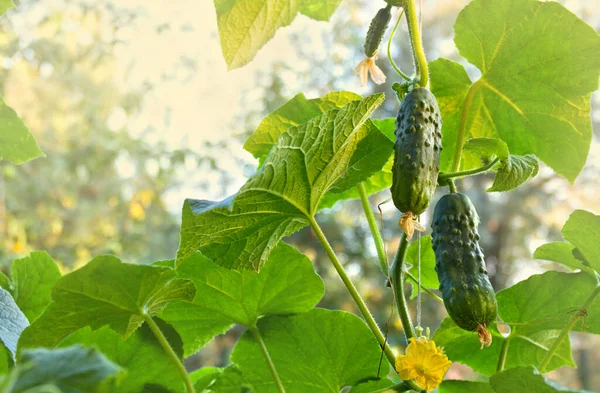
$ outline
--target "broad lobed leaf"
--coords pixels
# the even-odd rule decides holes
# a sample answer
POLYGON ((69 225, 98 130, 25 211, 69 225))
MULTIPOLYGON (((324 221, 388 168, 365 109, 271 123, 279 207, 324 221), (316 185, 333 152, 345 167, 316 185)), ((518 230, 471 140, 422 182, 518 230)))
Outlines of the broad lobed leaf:
POLYGON ((443 133, 442 171, 448 171, 456 147, 454 143, 459 129, 464 129, 466 137, 499 137, 507 143, 512 153, 523 156, 533 153, 558 173, 573 181, 578 175, 586 160, 591 138, 590 109, 590 93, 597 89, 600 69, 600 38, 594 30, 558 3, 527 0, 475 0, 462 10, 455 24, 455 42, 462 55, 482 72, 482 77, 473 84, 462 66, 445 59, 437 60, 431 63, 432 90, 438 99, 444 120, 443 133))
MULTIPOLYGON (((7 160, 16 164, 20 164, 36 158, 44 156, 32 134, 21 120, 13 109, 6 105, 2 99, 0 99, 0 161, 7 160)), ((4 3, 0 3, 0 14, 4 13, 6 10, 12 6, 12 2, 8 2, 4 0, 4 3)))
MULTIPOLYGON (((30 325, 26 317, 19 308, 10 294, 10 293, 5 290, 0 288, 0 339, 5 348, 9 351, 13 360, 15 359, 17 348, 17 343, 21 334, 26 327, 30 325)), ((0 347, 0 356, 4 356, 4 351, 0 347)))
POLYGON ((380 132, 368 119, 371 114, 383 101, 383 94, 377 94, 358 101, 352 101, 340 109, 333 109, 297 127, 291 127, 280 136, 260 171, 245 184, 236 195, 221 202, 189 200, 184 203, 180 245, 177 256, 177 264, 198 250, 219 265, 235 269, 246 268, 259 270, 281 238, 290 234, 307 225, 318 209, 322 197, 334 186, 341 192, 345 187, 354 186, 380 169, 384 162, 377 169, 369 162, 364 163, 356 153, 381 149, 376 143, 379 139, 380 132), (354 170, 364 164, 371 170, 354 170))
POLYGON ((254 326, 259 318, 266 315, 299 313, 308 311, 317 304, 323 295, 324 287, 322 280, 315 272, 310 260, 292 247, 282 242, 271 253, 268 261, 260 272, 246 270, 240 271, 230 270, 216 265, 199 253, 193 255, 178 266, 177 270, 179 277, 192 280, 196 288, 196 295, 193 302, 173 302, 162 312, 162 318, 173 325, 182 337, 185 344, 185 355, 191 355, 203 346, 217 334, 223 334, 235 323, 248 327, 254 326))
POLYGON ((256 54, 275 34, 277 30, 290 24, 299 12, 313 19, 327 21, 342 0, 214 0, 216 10, 219 33, 223 55, 230 70, 244 65, 250 62, 256 54))
POLYGON ((161 312, 171 300, 191 300, 195 294, 195 288, 191 282, 177 278, 174 270, 165 267, 124 264, 114 256, 101 256, 94 259, 85 266, 61 278, 56 284, 52 292, 53 301, 45 311, 22 335, 19 341, 19 349, 42 346, 53 347, 73 332, 86 326, 96 329, 108 325, 126 339, 143 323, 145 314, 152 316, 161 312))
MULTIPOLYGON (((381 349, 365 323, 358 316, 342 311, 333 311, 317 308, 305 313, 287 317, 271 316, 260 319, 257 325, 287 393, 315 392, 339 393, 344 386, 352 386, 363 380, 377 378, 378 366, 381 355, 381 349)), ((232 360, 240 370, 244 378, 256 393, 278 392, 260 347, 249 330, 239 340, 232 354, 232 360)), ((384 360, 381 365, 380 375, 387 375, 389 368, 388 363, 384 360)))

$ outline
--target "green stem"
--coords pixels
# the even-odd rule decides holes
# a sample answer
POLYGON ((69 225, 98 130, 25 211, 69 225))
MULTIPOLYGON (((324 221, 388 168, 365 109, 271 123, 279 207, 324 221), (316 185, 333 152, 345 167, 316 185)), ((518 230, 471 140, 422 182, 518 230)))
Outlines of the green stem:
POLYGON ((365 213, 373 239, 376 247, 380 268, 383 273, 387 278, 389 274, 387 263, 387 259, 385 251, 384 243, 379 230, 375 217, 371 208, 369 204, 367 193, 363 183, 359 183, 358 188, 359 193, 363 209, 365 213))
POLYGON ((500 161, 497 157, 489 163, 481 167, 469 170, 454 172, 440 173, 437 180, 443 180, 447 179, 460 178, 475 175, 481 173, 486 172, 491 169, 494 165, 500 161))
POLYGON ((406 0, 403 7, 406 13, 407 23, 416 70, 420 80, 419 84, 423 87, 427 87, 429 82, 428 67, 422 43, 418 20, 418 17, 414 0, 406 0))
POLYGON ((385 355, 392 366, 395 366, 395 355, 392 349, 386 342, 385 338, 356 288, 348 276, 323 232, 317 222, 311 217, 309 220, 311 225, 329 258, 356 304, 364 318, 380 345, 384 350, 385 355))
POLYGON ((452 172, 458 172, 460 165, 465 136, 467 117, 474 97, 479 88, 483 82, 479 80, 472 85, 465 99, 462 111, 457 135, 454 155, 452 168, 452 172))
POLYGON ((405 272, 403 268, 404 260, 408 246, 408 242, 406 234, 402 233, 398 249, 391 267, 391 281, 398 311, 406 337, 407 341, 415 336, 414 328, 409 313, 407 303, 404 292, 404 276, 405 272))
POLYGON ((146 313, 141 314, 150 328, 153 334, 176 367, 184 382, 186 389, 186 393, 196 393, 193 384, 190 379, 185 367, 182 362, 179 358, 158 326, 154 321, 151 316, 146 313))
POLYGON ((392 56, 391 55, 391 43, 404 13, 404 10, 402 10, 394 27, 392 31, 388 40, 387 51, 387 53, 388 59, 392 67, 401 77, 407 81, 410 81, 410 77, 403 73, 395 63, 392 56))
MULTIPOLYGON (((429 294, 431 296, 437 301, 441 303, 443 303, 443 299, 441 298, 436 294, 428 288, 427 288, 422 285, 421 284, 421 289, 425 292, 429 294)), ((412 281, 416 284, 418 285, 418 281, 409 271, 405 271, 406 276, 412 281)))
POLYGON ((503 371, 505 366, 508 350, 511 336, 509 334, 509 336, 505 338, 503 343, 502 346, 500 356, 498 362, 496 371, 499 372, 503 371))
POLYGON ((447 182, 449 188, 451 193, 457 193, 457 189, 455 184, 454 183, 452 179, 448 179, 447 182))
MULTIPOLYGON (((308 217, 310 224, 337 272, 344 283, 348 291, 352 297, 372 332, 379 343, 392 367, 395 369, 395 355, 381 331, 358 291, 348 276, 322 230, 316 221, 313 217, 308 217)), ((405 381, 413 390, 422 391, 421 387, 413 381, 405 381)))
MULTIPOLYGON (((539 368, 540 372, 544 373, 546 368, 562 343, 564 339, 568 337, 570 331, 582 316, 578 310, 571 318, 571 319, 567 325, 563 330, 545 357, 540 364, 539 368)), ((593 291, 579 310, 586 310, 590 305, 598 294, 600 294, 600 286, 597 286, 594 291, 593 291)))
POLYGON ((249 329, 257 342, 258 342, 265 359, 267 363, 278 390, 281 393, 286 393, 282 383, 280 378, 277 372, 274 364, 267 349, 264 341, 261 334, 257 327, 253 327, 249 329))

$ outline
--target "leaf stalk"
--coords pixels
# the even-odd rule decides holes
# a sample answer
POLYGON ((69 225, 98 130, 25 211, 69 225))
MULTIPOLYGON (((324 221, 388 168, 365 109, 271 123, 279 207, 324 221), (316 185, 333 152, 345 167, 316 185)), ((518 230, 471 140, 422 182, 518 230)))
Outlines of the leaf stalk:
POLYGON ((249 328, 255 339, 258 343, 269 368, 276 385, 279 393, 285 393, 284 387, 278 373, 277 372, 274 364, 271 358, 265 343, 260 332, 256 326, 249 328))

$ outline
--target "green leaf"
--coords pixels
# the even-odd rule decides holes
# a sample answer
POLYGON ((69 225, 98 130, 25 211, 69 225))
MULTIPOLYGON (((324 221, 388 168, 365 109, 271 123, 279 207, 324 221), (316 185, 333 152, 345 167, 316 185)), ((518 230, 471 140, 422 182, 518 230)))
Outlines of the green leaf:
POLYGON ((17 343, 23 331, 29 324, 29 323, 26 317, 18 307, 10 293, 3 289, 0 289, 0 339, 6 348, 11 354, 13 360, 15 359, 17 348, 17 343))
MULTIPOLYGON (((438 289, 440 285, 437 274, 435 271, 435 255, 432 246, 432 241, 431 236, 421 236, 421 285, 427 288, 434 289, 438 289)), ((415 278, 418 278, 418 262, 419 250, 418 243, 415 239, 409 246, 404 260, 412 265, 409 271, 415 278)), ((416 297, 417 293, 417 285, 410 281, 413 286, 412 298, 416 297)))
POLYGON ((12 266, 13 294, 16 303, 23 312, 29 321, 33 321, 39 317, 51 301, 51 289, 60 278, 61 274, 58 267, 49 255, 45 252, 32 252, 30 256, 20 259, 15 260, 12 266))
POLYGON ((205 367, 200 369, 196 370, 190 374, 190 378, 193 384, 196 391, 201 392, 208 388, 211 383, 212 383, 223 373, 224 369, 215 367, 205 367))
MULTIPOLYGON (((515 323, 532 323, 529 325, 512 327, 514 331, 519 333, 524 332, 530 333, 548 329, 563 329, 568 323, 572 316, 586 301, 598 284, 597 279, 585 273, 566 273, 550 271, 543 274, 533 276, 513 286, 498 293, 499 315, 503 321, 515 323), (557 288, 568 291, 568 296, 557 296, 557 288)), ((595 300, 587 310, 588 315, 582 322, 575 325, 572 330, 600 334, 600 300, 597 296, 595 300)))
MULTIPOLYGON (((378 391, 384 388, 394 386, 395 384, 394 382, 388 379, 382 379, 380 380, 364 382, 352 387, 348 393, 371 393, 375 391, 378 391)), ((394 391, 390 390, 390 393, 394 391)))
MULTIPOLYGON (((0 162, 4 159, 12 162, 16 164, 20 164, 39 157, 45 157, 39 148, 34 138, 30 132, 20 119, 14 110, 8 106, 0 98, 0 162)), ((12 2, 8 2, 5 0, 0 5, 0 15, 12 6, 12 2)))
MULTIPOLYGON (((363 380, 376 378, 382 350, 365 323, 358 317, 350 313, 320 309, 314 309, 306 313, 288 317, 272 316, 260 319, 257 325, 283 384, 289 392, 319 392, 338 393, 343 387, 354 385, 363 380), (293 360, 289 355, 294 354, 293 360)), ((255 393, 278 392, 260 347, 249 330, 236 343, 231 360, 236 364, 255 393)), ((387 375, 389 368, 385 358, 381 364, 380 376, 387 375)))
POLYGON ((81 328, 88 325, 95 330, 105 325, 109 325, 125 339, 143 324, 145 315, 153 316, 159 314, 171 300, 191 300, 196 293, 192 282, 176 278, 176 272, 171 268, 125 264, 113 256, 99 256, 82 268, 62 277, 56 284, 52 292, 53 301, 43 314, 24 332, 19 343, 20 347, 56 346, 68 335, 81 328))
POLYGON ((9 9, 15 7, 13 1, 9 0, 0 0, 0 16, 1 16, 6 13, 9 9))
POLYGON ((494 393, 489 383, 485 382, 464 381, 460 380, 445 380, 439 387, 438 392, 441 393, 494 393))
POLYGON ((600 242, 597 240, 600 239, 600 216, 594 214, 583 210, 575 210, 571 215, 562 229, 562 233, 564 238, 575 246, 583 255, 591 268, 600 273, 600 242))
POLYGON ((173 302, 162 312, 162 318, 171 323, 183 338, 186 356, 194 353, 212 339, 215 335, 224 333, 235 323, 249 327, 254 326, 259 318, 266 315, 299 313, 308 311, 318 303, 324 292, 323 282, 315 272, 310 260, 292 247, 281 242, 271 253, 268 261, 259 273, 248 270, 237 271, 224 268, 214 264, 208 259, 197 253, 180 264, 177 270, 179 277, 192 280, 196 287, 196 296, 193 302, 173 302))
MULTIPOLYGON (((490 377, 495 373, 504 338, 495 325, 488 328, 492 334, 493 340, 491 346, 480 349, 481 345, 476 333, 460 329, 448 316, 442 323, 439 329, 435 332, 434 339, 437 345, 444 347, 444 351, 451 361, 467 365, 477 372, 490 377)), ((560 330, 546 330, 537 332, 531 332, 521 331, 512 337, 509 345, 505 369, 527 365, 538 365, 559 336, 560 330)), ((547 368, 550 371, 566 365, 575 366, 571 357, 570 343, 567 338, 561 345, 547 368)))
POLYGON ((444 120, 444 145, 442 170, 447 170, 448 161, 454 152, 457 130, 464 130, 465 137, 499 137, 507 143, 511 152, 521 156, 534 154, 558 173, 573 181, 578 175, 586 161, 591 139, 590 106, 590 93, 597 89, 600 66, 600 38, 594 30, 558 3, 526 0, 475 0, 462 10, 455 24, 455 42, 461 54, 482 72, 481 79, 471 84, 462 66, 447 60, 432 62, 432 89, 439 101, 444 120), (458 82, 451 88, 447 87, 453 82, 458 82))
POLYGON ((584 393, 584 391, 578 390, 572 390, 562 386, 546 378, 532 367, 522 367, 504 371, 495 375, 490 378, 490 383, 496 393, 513 393, 517 392, 538 393, 551 393, 555 392, 572 393, 584 393))
POLYGON ((12 283, 11 279, 2 272, 0 270, 0 288, 4 289, 9 292, 12 292, 12 283))
POLYGON ((354 182, 363 181, 373 173, 363 173, 359 176, 353 172, 349 175, 349 165, 354 162, 355 152, 363 148, 361 142, 372 138, 371 134, 380 132, 369 120, 369 116, 383 102, 383 94, 377 94, 358 101, 353 101, 340 109, 334 109, 297 127, 292 127, 282 134, 273 148, 260 171, 247 182, 235 196, 221 202, 186 200, 183 211, 180 245, 177 255, 177 264, 198 250, 221 266, 237 269, 248 268, 259 270, 266 261, 270 252, 278 243, 280 239, 307 225, 318 209, 320 200, 330 188, 346 181, 344 176, 351 176, 354 182))
POLYGON ((313 19, 321 21, 328 21, 341 2, 343 0, 302 0, 300 7, 300 12, 305 15, 313 19))
POLYGON ((10 393, 24 393, 30 389, 45 385, 55 386, 64 393, 79 393, 110 392, 109 387, 122 371, 120 367, 108 360, 105 356, 95 349, 88 349, 78 345, 72 347, 51 350, 42 348, 27 350, 23 352, 21 361, 24 365, 20 370, 16 383, 10 393))
POLYGON ((223 55, 230 70, 244 65, 250 62, 256 54, 274 35, 279 28, 289 25, 300 11, 307 16, 319 20, 327 20, 342 0, 303 0, 299 1, 293 0, 214 0, 216 10, 219 33, 223 55))
POLYGON ((79 330, 71 335, 62 342, 60 346, 69 346, 75 344, 80 344, 86 347, 93 347, 100 351, 111 361, 127 370, 127 374, 116 388, 110 393, 140 393, 147 384, 160 385, 174 392, 183 392, 183 382, 176 368, 156 339, 148 326, 144 325, 130 336, 126 341, 107 326, 95 331, 88 327, 79 330))
POLYGON ((534 258, 551 261, 559 263, 572 270, 580 269, 587 271, 593 271, 590 267, 575 257, 573 254, 576 248, 572 244, 565 242, 554 242, 552 243, 544 244, 536 249, 534 253, 534 258))
POLYGON ((208 391, 212 393, 234 393, 247 392, 248 390, 244 389, 245 383, 242 375, 238 368, 234 365, 231 365, 225 368, 224 368, 222 373, 217 377, 214 383, 210 386, 208 391))
POLYGON ((502 162, 498 169, 492 186, 485 191, 490 192, 499 192, 508 191, 516 188, 528 180, 536 176, 539 168, 537 160, 533 155, 522 156, 510 155, 509 159, 502 162))
POLYGON ((490 161, 495 157, 501 160, 507 160, 510 156, 508 147, 506 143, 500 139, 496 138, 474 138, 467 140, 463 147, 463 154, 470 151, 476 154, 480 158, 482 158, 486 161, 490 161))
POLYGON ((352 101, 361 99, 362 97, 354 93, 346 91, 329 93, 321 98, 307 100, 302 92, 298 94, 263 119, 256 130, 246 141, 244 145, 244 149, 253 154, 262 164, 272 147, 276 144, 280 135, 292 126, 297 126, 306 122, 322 114, 328 110, 336 108, 340 108, 352 101))

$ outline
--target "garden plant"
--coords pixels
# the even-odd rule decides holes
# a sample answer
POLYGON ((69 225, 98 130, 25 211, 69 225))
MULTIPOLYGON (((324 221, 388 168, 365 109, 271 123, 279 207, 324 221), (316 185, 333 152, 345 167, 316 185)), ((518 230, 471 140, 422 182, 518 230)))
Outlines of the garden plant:
MULTIPOLYGON (((563 241, 542 245, 531 258, 558 262, 562 268, 535 275, 497 293, 490 282, 480 241, 478 208, 461 189, 461 179, 493 172, 494 180, 487 192, 510 192, 537 175, 540 163, 573 183, 585 165, 592 137, 590 97, 598 88, 600 72, 600 35, 558 2, 529 0, 473 0, 458 14, 454 27, 454 43, 465 60, 478 69, 480 76, 473 81, 462 64, 441 58, 428 62, 416 0, 378 0, 381 8, 365 31, 364 60, 354 67, 362 85, 393 79, 398 102, 396 119, 371 118, 384 99, 383 93, 364 97, 349 91, 326 92, 319 98, 308 99, 300 93, 265 118, 243 146, 258 160, 258 168, 237 193, 221 201, 188 199, 183 202, 179 249, 174 259, 143 265, 124 262, 112 255, 99 255, 84 266, 64 275, 46 252, 40 251, 13 262, 10 275, 0 275, 0 391, 4 393, 185 393, 306 393, 438 391, 442 393, 572 392, 544 375, 563 366, 573 366, 569 332, 600 333, 600 215, 576 209, 562 228, 563 241), (319 211, 350 199, 360 199, 377 252, 384 290, 392 292, 402 331, 378 325, 319 223, 319 211), (316 307, 327 287, 307 257, 285 242, 286 237, 307 226, 319 240, 360 314, 316 307), (236 324, 246 329, 233 348, 228 367, 186 370, 183 361, 236 324), (376 214, 368 196, 387 189, 398 213, 399 246, 392 261, 388 261, 376 214), (429 296, 442 303, 449 315, 436 326, 422 326, 421 300, 429 296), (410 40, 415 69, 402 71, 394 62, 389 48, 400 40, 410 40), (481 375, 476 381, 443 380, 452 362, 462 363, 481 375), (386 47, 394 73, 385 75, 378 65, 378 52, 386 47), (403 350, 390 347, 387 336, 404 335, 408 344, 403 350), (409 28, 407 37, 395 31, 404 21, 409 28), (416 305, 416 319, 409 311, 410 301, 416 305), (410 282, 415 296, 407 297, 410 282), (435 202, 435 191, 444 195, 435 202)), ((223 56, 229 69, 245 66, 279 29, 292 23, 297 14, 327 22, 342 0, 214 0, 223 56)), ((12 109, 3 104, 0 113, 0 158, 20 165, 43 155, 30 132, 12 109)), ((0 2, 3 12, 12 6, 7 0, 0 2)))

